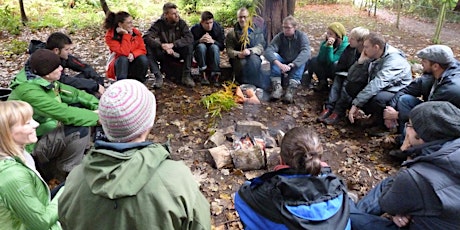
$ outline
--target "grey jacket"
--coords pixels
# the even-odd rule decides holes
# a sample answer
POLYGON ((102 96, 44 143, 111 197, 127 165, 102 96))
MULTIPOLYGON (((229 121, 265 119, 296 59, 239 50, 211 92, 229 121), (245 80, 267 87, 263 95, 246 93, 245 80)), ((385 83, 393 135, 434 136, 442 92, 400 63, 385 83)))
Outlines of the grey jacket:
POLYGON ((358 107, 362 107, 364 105, 374 96, 381 91, 386 91, 395 93, 411 83, 412 79, 411 69, 410 65, 406 59, 405 54, 401 51, 388 44, 386 44, 384 52, 381 58, 371 61, 368 73, 369 73, 369 82, 366 86, 356 97, 353 101, 352 104, 358 107))
POLYGON ((294 36, 290 38, 285 36, 283 32, 278 33, 273 39, 270 44, 267 48, 264 53, 265 58, 272 64, 276 60, 275 53, 277 53, 288 63, 293 63, 297 67, 302 65, 306 63, 311 57, 311 53, 309 40, 307 35, 303 32, 296 30, 294 36))
POLYGON ((393 215, 396 214, 411 215, 412 219, 409 229, 457 229, 460 225, 460 220, 457 215, 460 211, 460 176, 459 170, 460 162, 460 139, 450 141, 440 140, 426 143, 422 145, 406 150, 416 157, 413 160, 404 162, 403 166, 407 166, 407 169, 400 171, 395 177, 389 189, 383 193, 379 201, 380 206, 383 211, 393 215))

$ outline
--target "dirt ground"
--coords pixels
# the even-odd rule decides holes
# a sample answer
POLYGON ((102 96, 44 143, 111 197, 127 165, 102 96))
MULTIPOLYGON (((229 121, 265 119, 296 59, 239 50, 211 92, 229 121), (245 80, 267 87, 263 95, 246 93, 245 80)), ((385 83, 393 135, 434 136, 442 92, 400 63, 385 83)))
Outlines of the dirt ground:
MULTIPOLYGON (((303 89, 299 90, 295 98, 295 104, 286 105, 280 102, 265 102, 260 105, 241 105, 228 112, 224 112, 216 127, 210 127, 211 121, 200 101, 202 97, 218 90, 218 88, 198 85, 191 90, 167 81, 161 90, 152 90, 157 99, 157 121, 149 138, 157 142, 164 142, 171 137, 173 159, 182 160, 189 166, 196 179, 200 183, 202 192, 211 204, 212 224, 215 229, 242 229, 231 198, 245 180, 266 171, 262 170, 245 172, 231 168, 218 170, 213 167, 213 160, 203 145, 213 128, 223 128, 233 125, 238 121, 244 120, 257 121, 266 125, 271 133, 281 130, 285 131, 296 126, 306 126, 316 130, 320 134, 325 150, 323 158, 332 168, 334 172, 341 176, 346 182, 349 188, 362 196, 374 185, 384 178, 395 173, 399 168, 399 162, 389 157, 388 152, 396 147, 391 143, 393 137, 371 137, 366 129, 352 125, 345 120, 334 126, 327 126, 316 122, 316 118, 321 110, 322 105, 327 98, 327 93, 313 93, 303 89)), ((383 34, 390 44, 404 51, 410 60, 416 60, 415 56, 416 51, 431 44, 430 40, 434 31, 434 25, 408 18, 402 18, 399 30, 394 25, 395 17, 391 12, 379 11, 376 17, 368 16, 367 11, 354 8, 348 5, 309 5, 296 8, 295 15, 300 23, 299 29, 309 34, 313 54, 317 53, 321 37, 329 23, 336 21, 342 22, 348 30, 358 26, 363 26, 383 34)), ((103 40, 104 31, 100 30, 87 30, 71 35, 75 44, 74 53, 97 68, 100 73, 104 72, 105 58, 108 52, 103 40)), ((22 66, 28 56, 24 54, 18 56, 0 57, 0 86, 7 86, 9 81, 22 66)), ((441 38, 442 42, 451 46, 458 59, 460 53, 460 24, 445 24, 441 38)), ((36 33, 26 31, 16 39, 27 41, 34 39, 45 39, 51 31, 43 31, 36 33)), ((12 38, 2 37, 2 45, 10 42, 12 38)))

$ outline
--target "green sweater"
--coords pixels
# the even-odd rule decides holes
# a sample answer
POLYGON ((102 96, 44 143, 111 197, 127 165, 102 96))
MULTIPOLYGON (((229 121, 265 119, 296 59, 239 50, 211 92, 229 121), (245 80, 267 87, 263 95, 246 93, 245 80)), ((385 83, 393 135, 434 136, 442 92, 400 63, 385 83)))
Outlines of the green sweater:
MULTIPOLYGON (((56 128, 60 122, 65 125, 80 126, 95 126, 98 121, 98 114, 92 111, 98 109, 98 99, 92 95, 68 85, 63 84, 57 81, 51 83, 36 75, 27 75, 23 68, 13 80, 10 86, 12 90, 8 100, 19 100, 27 102, 33 107, 34 111, 33 118, 40 124, 36 131, 38 138, 56 128), (80 103, 84 108, 75 107, 70 104, 80 103)), ((29 153, 33 150, 33 144, 26 147, 29 153)))
POLYGON ((328 46, 326 45, 326 41, 323 41, 320 46, 320 49, 317 57, 319 62, 327 65, 327 66, 331 65, 336 62, 340 59, 340 57, 345 49, 349 44, 347 36, 344 36, 342 42, 338 47, 328 46))
POLYGON ((96 149, 91 150, 84 158, 83 162, 72 170, 66 181, 66 188, 59 200, 59 211, 60 221, 64 229, 80 230, 93 229, 106 230, 119 229, 156 229, 161 230, 194 229, 210 229, 210 209, 208 201, 201 193, 195 180, 188 167, 181 162, 170 160, 169 155, 165 148, 158 144, 152 144, 148 142, 138 143, 112 143, 96 141, 96 149))
POLYGON ((9 157, 0 159, 0 229, 17 230, 29 229, 34 230, 57 229, 61 229, 58 220, 58 207, 56 198, 50 201, 50 193, 47 185, 36 172, 24 165, 20 160, 9 157))

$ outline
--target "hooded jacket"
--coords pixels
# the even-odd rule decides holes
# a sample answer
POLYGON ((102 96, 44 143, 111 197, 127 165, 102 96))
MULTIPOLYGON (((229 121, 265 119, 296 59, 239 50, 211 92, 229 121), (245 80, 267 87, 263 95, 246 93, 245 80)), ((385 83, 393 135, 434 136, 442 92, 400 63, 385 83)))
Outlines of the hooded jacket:
POLYGON ((298 30, 295 30, 293 37, 286 37, 283 32, 278 33, 273 39, 270 44, 265 51, 264 55, 269 62, 273 64, 276 59, 275 53, 277 53, 288 63, 293 63, 297 67, 304 65, 311 57, 310 43, 308 37, 305 33, 298 30))
POLYGON ((47 184, 43 181, 38 173, 25 165, 22 161, 16 158, 6 157, 0 158, 0 228, 3 229, 15 230, 32 229, 36 230, 61 229, 58 220, 58 210, 57 199, 50 200, 50 193, 47 184))
POLYGON ((363 65, 370 65, 368 72, 369 80, 368 78, 369 83, 359 93, 353 101, 352 104, 358 107, 362 107, 373 97, 381 91, 386 91, 395 93, 410 84, 412 77, 411 69, 410 65, 406 59, 405 54, 401 51, 386 43, 383 55, 379 58, 368 63, 366 61, 363 65))
POLYGON ((195 181, 187 166, 180 162, 169 159, 169 154, 163 146, 149 142, 137 143, 113 143, 97 141, 95 147, 84 158, 82 164, 74 168, 67 178, 65 190, 59 200, 59 214, 61 223, 64 229, 138 229, 159 229, 163 230, 174 229, 210 229, 210 207, 205 197, 201 194, 195 181))
MULTIPOLYGON (((56 128, 60 123, 65 125, 80 126, 96 126, 99 118, 97 113, 92 111, 98 109, 98 99, 92 95, 68 85, 63 84, 57 81, 51 83, 39 76, 31 73, 27 74, 23 68, 16 76, 11 83, 10 87, 12 90, 8 100, 19 100, 27 102, 31 105, 34 111, 33 118, 40 124, 36 131, 38 138, 56 128), (70 105, 80 103, 84 108, 75 107, 70 105)), ((34 145, 28 145, 28 152, 32 151, 34 145)))
POLYGON ((458 229, 460 225, 460 220, 458 216, 460 212, 460 170, 460 139, 450 141, 440 140, 426 143, 408 150, 409 154, 415 156, 413 160, 407 161, 402 165, 408 168, 403 170, 396 175, 389 190, 383 193, 379 201, 379 203, 383 211, 393 215, 396 214, 411 215, 412 220, 410 224, 410 229, 458 229))
POLYGON ((246 183, 241 187, 235 197, 235 207, 239 214, 246 230, 257 229, 275 229, 279 230, 290 229, 350 229, 349 208, 348 197, 346 191, 346 187, 341 180, 331 173, 329 168, 322 168, 330 171, 318 176, 312 176, 305 174, 300 174, 289 168, 265 174, 246 183))

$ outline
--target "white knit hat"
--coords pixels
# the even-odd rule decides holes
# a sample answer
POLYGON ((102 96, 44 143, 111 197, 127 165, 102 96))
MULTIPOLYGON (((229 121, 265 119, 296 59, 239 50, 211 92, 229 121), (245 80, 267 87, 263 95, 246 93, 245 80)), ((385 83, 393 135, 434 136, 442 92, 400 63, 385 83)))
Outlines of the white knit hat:
POLYGON ((155 97, 152 92, 149 91, 145 85, 136 80, 130 79, 124 79, 116 82, 106 89, 99 102, 99 115, 101 124, 106 135, 110 141, 119 142, 128 142, 138 137, 153 126, 156 113, 156 102, 155 97))

